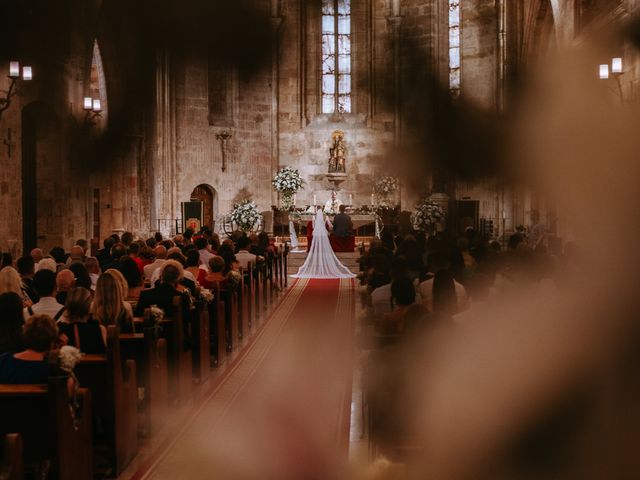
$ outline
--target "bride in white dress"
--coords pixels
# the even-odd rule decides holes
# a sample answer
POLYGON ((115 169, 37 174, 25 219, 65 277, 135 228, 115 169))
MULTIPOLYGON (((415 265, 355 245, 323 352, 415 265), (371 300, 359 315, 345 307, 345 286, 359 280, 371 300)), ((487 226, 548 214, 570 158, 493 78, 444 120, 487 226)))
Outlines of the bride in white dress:
POLYGON ((315 278, 319 279, 340 278, 352 278, 356 276, 338 260, 330 244, 328 231, 326 227, 326 222, 322 210, 319 209, 314 220, 313 241, 305 262, 299 269, 298 273, 291 276, 295 278, 315 278))

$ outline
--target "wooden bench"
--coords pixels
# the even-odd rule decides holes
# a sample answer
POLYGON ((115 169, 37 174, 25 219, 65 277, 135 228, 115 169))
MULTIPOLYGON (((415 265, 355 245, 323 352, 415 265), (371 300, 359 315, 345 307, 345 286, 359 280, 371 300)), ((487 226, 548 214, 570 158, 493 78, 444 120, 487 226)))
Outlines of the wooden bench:
POLYGON ((185 321, 189 319, 185 314, 186 306, 183 302, 183 297, 176 297, 173 301, 173 315, 164 319, 160 324, 160 335, 167 340, 169 383, 169 398, 171 403, 176 404, 187 401, 192 390, 193 376, 192 340, 186 335, 188 326, 185 326, 185 321))
MULTIPOLYGON (((141 319, 140 324, 143 333, 127 334, 120 334, 121 351, 124 360, 130 359, 136 361, 136 379, 138 387, 144 393, 139 403, 142 421, 139 427, 139 432, 144 436, 152 434, 159 430, 168 408, 168 384, 167 343, 165 338, 159 338, 157 329, 150 325, 148 320, 146 324, 141 319)), ((145 313, 145 317, 149 316, 148 309, 145 313)))
MULTIPOLYGON (((118 326, 111 326, 107 327, 107 355, 84 355, 76 367, 75 372, 81 386, 91 390, 94 401, 93 413, 95 418, 103 422, 106 436, 106 444, 108 448, 108 462, 116 475, 120 474, 136 455, 138 447, 137 432, 138 428, 137 407, 138 396, 137 392, 136 365, 133 360, 123 360, 121 356, 118 326)), ((94 431, 94 440, 98 443, 98 438, 94 431)))
POLYGON ((221 297, 221 291, 218 285, 213 291, 214 297, 213 301, 209 303, 208 308, 209 312, 210 332, 210 350, 214 358, 214 364, 218 366, 222 365, 226 354, 226 337, 225 304, 221 297))
POLYGON ((87 389, 79 388, 76 399, 79 406, 75 422, 70 413, 67 383, 68 376, 50 376, 48 385, 0 385, 0 435, 19 434, 22 439, 24 465, 37 473, 45 474, 49 470, 49 478, 69 480, 82 480, 91 479, 93 475, 91 442, 92 432, 92 411, 91 394, 87 389))
POLYGON ((0 479, 5 480, 23 480, 24 476, 23 451, 22 438, 20 434, 13 433, 4 435, 4 439, 0 448, 0 479))
POLYGON ((191 334, 193 341, 192 357, 193 375, 194 382, 197 384, 202 384, 209 378, 211 365, 210 342, 210 329, 209 310, 207 305, 202 299, 196 302, 195 309, 191 311, 191 334))

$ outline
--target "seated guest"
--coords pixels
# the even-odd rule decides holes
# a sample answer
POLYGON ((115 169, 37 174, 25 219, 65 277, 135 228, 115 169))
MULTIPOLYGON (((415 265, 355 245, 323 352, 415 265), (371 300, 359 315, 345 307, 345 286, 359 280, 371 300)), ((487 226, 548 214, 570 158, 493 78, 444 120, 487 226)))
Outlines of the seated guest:
MULTIPOLYGON (((117 269, 108 269, 105 273, 111 274, 116 280, 120 289, 121 295, 125 300, 128 296, 128 284, 125 278, 121 272, 117 269)), ((131 314, 133 317, 133 308, 129 302, 125 302, 125 307, 131 314)))
MULTIPOLYGON (((386 314, 391 312, 393 303, 391 289, 391 285, 393 281, 403 278, 408 278, 408 268, 406 260, 404 257, 395 257, 391 263, 389 281, 375 287, 371 293, 371 305, 374 316, 381 318, 386 314)), ((381 257, 388 260, 386 256, 382 255, 378 255, 381 257)))
POLYGON ((54 321, 48 315, 36 315, 28 320, 24 328, 23 337, 25 350, 19 353, 6 353, 0 356, 0 384, 42 384, 47 383, 49 374, 49 367, 46 357, 48 353, 53 347, 58 336, 58 330, 54 321))
MULTIPOLYGON (((136 241, 128 246, 128 257, 132 259, 135 263, 139 270, 141 276, 144 274, 144 268, 145 264, 143 260, 140 255, 141 246, 136 241)), ((122 257, 121 260, 122 263, 122 257)))
POLYGON ((40 298, 38 302, 24 309, 24 316, 25 320, 34 315, 48 315, 56 321, 61 318, 64 311, 64 306, 57 301, 56 296, 56 274, 46 268, 37 272, 34 276, 34 288, 40 298))
POLYGON ((116 242, 114 238, 110 236, 106 238, 103 242, 103 248, 98 251, 96 257, 99 262, 101 270, 105 270, 107 266, 111 264, 113 260, 111 256, 111 249, 116 242))
POLYGON ((0 294, 8 292, 13 292, 19 295, 21 298, 25 307, 30 306, 32 303, 29 298, 24 292, 22 282, 19 274, 13 267, 8 266, 0 270, 0 294))
MULTIPOLYGON (((196 283, 201 284, 207 273, 205 269, 200 267, 201 264, 202 254, 196 250, 192 249, 187 252, 186 257, 186 266, 185 271, 190 273, 195 277, 196 283)), ((216 257, 212 254, 207 261, 207 265, 210 259, 216 257)), ((205 239, 201 236, 197 241, 205 239)))
POLYGON ((105 271, 111 268, 117 269, 119 265, 119 262, 122 257, 127 255, 127 247, 123 243, 115 243, 111 249, 111 262, 103 266, 103 270, 105 271))
POLYGON ((23 256, 18 259, 16 266, 21 279, 23 292, 29 299, 33 303, 37 302, 39 298, 33 286, 33 279, 35 266, 31 256, 23 256))
POLYGON ((121 260, 119 269, 126 281, 128 287, 125 300, 137 300, 139 297, 143 287, 141 274, 135 261, 129 257, 123 257, 121 260))
POLYGON ((335 252, 353 252, 355 246, 353 232, 353 224, 350 216, 345 213, 346 209, 345 205, 339 205, 339 213, 333 218, 333 230, 331 236, 331 244, 335 252))
POLYGON ((74 275, 76 280, 74 286, 77 287, 82 287, 91 290, 92 284, 91 278, 84 264, 83 263, 76 262, 71 264, 68 268, 74 275))
POLYGON ((87 257, 85 262, 85 266, 89 274, 91 281, 92 287, 91 285, 91 290, 95 290, 96 283, 101 273, 100 266, 98 260, 94 257, 87 257))
POLYGON ((215 255, 211 252, 208 247, 209 243, 205 237, 199 237, 195 242, 196 248, 199 255, 200 263, 204 265, 208 265, 209 260, 215 255))
POLYGON ((204 288, 211 289, 224 286, 224 282, 226 281, 226 277, 223 273, 225 266, 225 262, 223 258, 218 256, 213 256, 209 261, 209 268, 210 272, 204 278, 201 283, 204 288))
MULTIPOLYGON (((435 313, 434 306, 434 287, 435 277, 441 271, 446 270, 450 272, 448 259, 444 254, 438 253, 432 253, 428 258, 429 269, 435 276, 427 280, 419 284, 418 289, 423 304, 429 313, 435 313)), ((468 299, 465 287, 456 281, 451 276, 456 299, 456 313, 463 311, 468 307, 468 299)), ((443 280, 446 280, 444 276, 441 276, 443 280)))
MULTIPOLYGON (((169 251, 168 262, 174 262, 180 265, 181 271, 181 276, 180 285, 188 289, 194 297, 196 294, 197 286, 194 275, 185 269, 186 260, 178 247, 173 247, 169 251)), ((155 271, 151 281, 152 285, 155 285, 159 281, 163 266, 159 269, 155 271)))
POLYGON ((67 294, 71 289, 75 287, 75 276, 73 272, 67 269, 64 269, 59 271, 56 277, 56 300, 61 304, 65 304, 67 294))
POLYGON ((154 272, 161 267, 164 262, 166 262, 167 256, 167 249, 163 245, 159 245, 154 248, 153 253, 155 258, 153 262, 148 265, 144 267, 144 279, 150 282, 154 272))
POLYGON ((20 296, 13 292, 7 292, 0 295, 0 310, 1 314, 0 321, 0 354, 8 352, 16 353, 24 349, 22 334, 22 328, 24 323, 23 306, 20 296))
MULTIPOLYGON (((95 294, 91 307, 91 315, 94 320, 105 326, 114 325, 119 326, 121 333, 134 333, 132 312, 126 308, 120 285, 112 270, 109 270, 101 275, 97 283, 95 294)), ((133 266, 136 272, 138 272, 134 262, 133 266)), ((126 259, 132 261, 127 256, 126 259)))
POLYGON ((10 252, 3 252, 0 257, 0 269, 2 269, 8 266, 13 266, 13 258, 10 252))
POLYGON ((34 265, 41 261, 44 257, 44 254, 41 248, 35 248, 31 250, 30 255, 34 261, 34 265))
POLYGON ((249 263, 255 264, 261 258, 249 252, 248 249, 251 243, 251 241, 248 237, 244 236, 238 240, 238 244, 239 250, 235 256, 241 268, 246 269, 249 263))
POLYGON ((171 261, 163 266, 160 281, 155 287, 141 292, 140 297, 135 310, 135 316, 140 317, 144 315, 144 310, 154 305, 160 307, 169 317, 173 312, 173 300, 176 296, 180 296, 181 292, 178 288, 182 275, 182 270, 180 266, 177 262, 171 261))
POLYGON ((78 245, 74 245, 70 251, 69 257, 67 258, 66 265, 70 265, 74 262, 84 263, 85 259, 85 252, 84 248, 78 245))
POLYGON ((383 332, 389 333, 402 334, 404 327, 404 317, 410 306, 415 303, 416 292, 412 280, 409 278, 405 277, 394 280, 391 285, 391 293, 394 310, 383 318, 382 327, 383 332))
POLYGON ((65 266, 68 255, 62 247, 56 246, 50 250, 49 254, 55 261, 58 267, 61 268, 65 266))
POLYGON ((106 352, 106 328, 91 317, 91 305, 92 299, 90 291, 82 287, 72 289, 68 294, 65 309, 65 313, 62 318, 58 323, 60 338, 63 344, 74 346, 84 353, 89 354, 102 354, 106 352))
POLYGON ((55 274, 58 270, 58 267, 53 258, 47 257, 48 258, 44 258, 35 265, 35 272, 46 269, 51 271, 55 274))

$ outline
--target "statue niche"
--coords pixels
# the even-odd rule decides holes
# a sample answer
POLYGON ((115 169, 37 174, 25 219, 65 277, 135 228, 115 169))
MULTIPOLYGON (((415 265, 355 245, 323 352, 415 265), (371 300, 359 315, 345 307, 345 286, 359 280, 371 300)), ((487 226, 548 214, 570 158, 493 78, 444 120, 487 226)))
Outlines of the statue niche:
POLYGON ((332 136, 333 144, 328 151, 330 151, 329 168, 328 173, 346 173, 346 158, 345 160, 346 149, 344 143, 344 132, 338 130, 338 131, 333 132, 332 136))

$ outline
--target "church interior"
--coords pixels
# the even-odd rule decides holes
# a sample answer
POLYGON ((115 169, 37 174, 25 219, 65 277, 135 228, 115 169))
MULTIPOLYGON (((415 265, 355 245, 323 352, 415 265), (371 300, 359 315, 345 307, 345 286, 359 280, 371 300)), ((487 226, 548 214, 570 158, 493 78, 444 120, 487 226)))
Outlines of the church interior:
POLYGON ((274 479, 373 480, 569 479, 639 478, 640 406, 640 332, 636 318, 637 263, 640 94, 640 0, 155 0, 0 0, 0 218, 0 479, 274 479))

